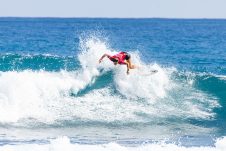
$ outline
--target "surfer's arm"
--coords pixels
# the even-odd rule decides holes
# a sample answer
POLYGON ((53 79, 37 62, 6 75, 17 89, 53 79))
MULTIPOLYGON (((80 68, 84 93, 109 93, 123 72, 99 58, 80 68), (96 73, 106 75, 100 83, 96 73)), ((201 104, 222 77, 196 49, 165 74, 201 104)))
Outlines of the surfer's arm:
POLYGON ((99 60, 99 62, 100 64, 103 59, 104 58, 107 56, 108 58, 112 56, 109 56, 111 55, 106 54, 102 55, 102 56, 99 60))

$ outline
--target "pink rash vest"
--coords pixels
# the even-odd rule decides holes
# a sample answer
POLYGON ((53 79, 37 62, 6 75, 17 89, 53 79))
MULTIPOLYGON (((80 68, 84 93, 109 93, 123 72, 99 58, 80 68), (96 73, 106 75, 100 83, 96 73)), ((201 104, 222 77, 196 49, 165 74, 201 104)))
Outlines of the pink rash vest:
POLYGON ((125 62, 125 58, 127 54, 125 52, 121 52, 117 54, 110 57, 109 58, 111 61, 111 58, 116 59, 118 60, 118 64, 127 64, 125 62))

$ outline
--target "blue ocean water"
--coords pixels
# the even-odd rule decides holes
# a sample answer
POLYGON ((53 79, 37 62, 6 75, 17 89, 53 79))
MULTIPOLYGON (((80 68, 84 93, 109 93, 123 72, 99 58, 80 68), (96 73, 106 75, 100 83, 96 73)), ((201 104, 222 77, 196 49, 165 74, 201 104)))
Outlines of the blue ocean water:
POLYGON ((94 18, 0 18, 0 150, 59 150, 63 149, 68 150, 157 150, 225 150, 226 137, 226 20, 206 19, 116 19, 94 18), (133 63, 137 64, 141 68, 132 70, 127 76, 125 66, 114 66, 108 59, 104 59, 102 63, 98 63, 99 58, 105 53, 112 55, 120 51, 126 51, 131 54, 133 63), (151 70, 159 70, 154 74, 149 74, 151 70))

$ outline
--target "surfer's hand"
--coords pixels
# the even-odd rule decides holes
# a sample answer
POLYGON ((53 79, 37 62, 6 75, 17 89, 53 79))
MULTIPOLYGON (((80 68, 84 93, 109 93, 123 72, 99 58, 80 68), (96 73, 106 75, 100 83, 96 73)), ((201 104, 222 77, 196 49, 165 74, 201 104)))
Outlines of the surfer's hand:
POLYGON ((129 69, 127 72, 127 76, 129 73, 129 69))

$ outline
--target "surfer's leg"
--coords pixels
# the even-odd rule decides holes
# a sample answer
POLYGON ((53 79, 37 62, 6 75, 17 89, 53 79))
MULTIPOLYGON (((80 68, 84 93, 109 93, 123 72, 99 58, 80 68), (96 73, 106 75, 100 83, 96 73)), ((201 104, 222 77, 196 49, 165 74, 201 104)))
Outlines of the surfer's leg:
POLYGON ((138 67, 135 65, 130 65, 130 69, 134 69, 138 67))
POLYGON ((140 68, 136 65, 132 64, 131 63, 131 59, 129 59, 127 60, 129 68, 130 69, 140 68))

